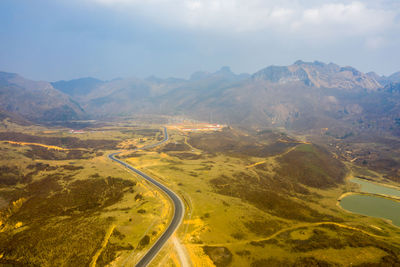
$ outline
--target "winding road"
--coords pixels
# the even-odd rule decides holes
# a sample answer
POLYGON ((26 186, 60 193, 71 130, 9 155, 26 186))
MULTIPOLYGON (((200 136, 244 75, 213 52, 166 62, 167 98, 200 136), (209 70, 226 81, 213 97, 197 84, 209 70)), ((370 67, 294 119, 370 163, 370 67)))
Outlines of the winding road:
MULTIPOLYGON (((114 157, 122 152, 118 152, 107 155, 111 160, 115 161, 136 173, 149 182, 157 187, 165 193, 171 200, 173 204, 173 217, 169 225, 164 232, 147 252, 139 261, 136 265, 138 267, 143 267, 148 265, 155 257, 164 245, 180 225, 183 219, 184 213, 184 205, 182 201, 177 194, 164 185, 157 181, 141 171, 122 161, 114 157)), ((141 150, 155 147, 161 145, 169 140, 167 129, 164 126, 164 139, 160 142, 142 147, 141 150)))

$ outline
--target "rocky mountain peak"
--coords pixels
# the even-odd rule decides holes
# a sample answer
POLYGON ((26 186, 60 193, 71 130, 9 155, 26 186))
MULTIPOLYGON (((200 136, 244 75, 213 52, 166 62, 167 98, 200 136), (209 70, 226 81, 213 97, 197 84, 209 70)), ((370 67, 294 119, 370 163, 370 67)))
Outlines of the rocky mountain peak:
POLYGON ((230 68, 229 66, 225 66, 221 67, 221 69, 217 72, 222 73, 227 73, 232 74, 230 73, 234 74, 233 73, 230 68))
POLYGON ((270 66, 256 73, 251 77, 255 80, 281 84, 293 82, 300 82, 310 86, 326 88, 347 89, 345 90, 356 89, 365 89, 370 91, 374 91, 383 87, 374 77, 365 74, 350 66, 341 67, 332 63, 327 64, 318 61, 310 62, 306 62, 299 60, 292 65, 288 66, 270 66))
POLYGON ((222 79, 226 79, 234 81, 238 80, 242 80, 248 78, 250 75, 244 73, 238 75, 231 71, 230 67, 228 66, 223 66, 217 71, 213 73, 201 71, 196 72, 191 75, 190 80, 191 81, 195 81, 202 80, 210 78, 215 79, 213 78, 222 79))
POLYGON ((394 73, 388 77, 388 79, 390 82, 399 83, 400 83, 400 71, 395 73, 394 73))
POLYGON ((9 80, 16 77, 17 76, 18 76, 17 74, 13 73, 4 72, 0 71, 0 81, 7 80, 9 80))
POLYGON ((190 80, 193 81, 199 80, 207 78, 210 74, 209 72, 200 71, 196 71, 198 72, 195 72, 191 75, 190 80))

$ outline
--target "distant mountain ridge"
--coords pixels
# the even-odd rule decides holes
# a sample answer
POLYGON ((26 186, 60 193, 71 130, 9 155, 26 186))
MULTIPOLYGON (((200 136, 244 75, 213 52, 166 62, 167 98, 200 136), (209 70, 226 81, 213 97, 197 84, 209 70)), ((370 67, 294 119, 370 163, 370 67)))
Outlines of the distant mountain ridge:
POLYGON ((91 114, 98 117, 114 115, 147 114, 183 115, 197 119, 233 124, 267 126, 281 126, 303 130, 335 127, 341 129, 356 126, 360 129, 373 127, 390 131, 397 131, 395 117, 400 117, 397 99, 393 95, 397 88, 394 83, 396 75, 385 77, 372 72, 365 74, 350 66, 342 67, 333 63, 327 64, 319 61, 305 62, 300 60, 289 66, 269 66, 251 75, 246 74, 236 75, 227 66, 213 73, 207 72, 195 72, 188 80, 172 78, 163 79, 152 76, 146 79, 124 79, 102 84, 86 96, 70 95, 76 100, 91 114), (361 120, 366 125, 358 125, 361 120), (390 117, 386 112, 391 112, 390 117))
POLYGON ((350 66, 342 67, 332 63, 327 64, 318 61, 310 62, 305 62, 300 60, 289 66, 271 66, 259 71, 251 77, 255 80, 266 80, 275 83, 283 84, 284 83, 300 81, 309 86, 340 89, 356 89, 356 88, 374 91, 383 86, 372 75, 367 75, 350 66))
POLYGON ((106 82, 94 78, 88 77, 84 78, 81 78, 67 81, 61 80, 63 81, 52 82, 51 85, 56 89, 68 95, 85 95, 89 93, 95 89, 99 86, 105 83, 106 82))
MULTIPOLYGON (((400 72, 387 77, 371 72, 365 74, 350 66, 342 67, 333 63, 326 64, 318 61, 306 62, 300 60, 289 66, 269 66, 253 74, 235 74, 226 66, 215 72, 196 72, 188 79, 169 78, 164 79, 153 76, 143 79, 133 78, 104 81, 93 78, 85 78, 51 83, 58 91, 57 98, 54 94, 54 88, 48 83, 35 83, 43 90, 49 90, 58 104, 62 102, 74 112, 65 109, 66 118, 79 118, 83 113, 82 109, 93 118, 139 114, 181 115, 201 120, 260 127, 279 126, 301 130, 311 130, 324 128, 370 130, 382 130, 400 134, 400 102, 398 78, 400 72)), ((19 112, 26 117, 30 112, 19 112)), ((21 95, 14 98, 27 99, 21 95)), ((26 86, 33 82, 28 80, 26 86)), ((43 99, 49 99, 43 95, 43 99)))
POLYGON ((393 83, 400 83, 400 71, 395 73, 394 73, 388 77, 387 76, 387 80, 393 83))
POLYGON ((250 77, 251 75, 246 73, 238 74, 233 73, 230 68, 231 67, 225 66, 224 65, 221 69, 214 73, 205 72, 201 71, 196 72, 191 75, 190 80, 193 81, 205 79, 212 77, 218 77, 235 80, 242 80, 250 77))
POLYGON ((31 81, 13 73, 0 72, 0 108, 6 112, 5 114, 13 113, 29 120, 36 121, 51 121, 74 120, 83 118, 85 113, 79 104, 70 99, 68 96, 53 88, 51 84, 47 82, 37 81, 31 81))

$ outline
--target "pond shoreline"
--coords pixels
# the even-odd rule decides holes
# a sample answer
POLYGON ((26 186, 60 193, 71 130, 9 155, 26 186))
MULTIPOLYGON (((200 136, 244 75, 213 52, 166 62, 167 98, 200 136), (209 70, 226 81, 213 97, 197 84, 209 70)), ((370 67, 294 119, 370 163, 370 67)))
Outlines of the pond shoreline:
POLYGON ((355 182, 350 181, 353 179, 359 179, 375 185, 385 187, 387 188, 396 190, 400 192, 400 186, 393 185, 380 182, 375 181, 375 180, 364 177, 358 176, 352 176, 346 179, 349 180, 347 181, 358 184, 355 182))
POLYGON ((388 195, 382 194, 370 193, 359 191, 361 192, 352 191, 344 193, 337 199, 338 203, 345 197, 352 195, 366 195, 383 198, 398 202, 400 202, 400 197, 388 195))
MULTIPOLYGON (((400 197, 398 196, 391 195, 380 193, 366 192, 362 191, 362 184, 355 182, 350 180, 355 179, 359 179, 365 182, 365 183, 369 183, 380 187, 384 187, 400 191, 398 187, 393 186, 375 182, 370 180, 352 176, 345 180, 349 182, 357 184, 360 191, 351 191, 341 194, 337 200, 336 204, 338 207, 346 212, 370 217, 379 218, 383 220, 391 225, 396 227, 400 227, 400 225, 396 224, 391 220, 394 218, 389 215, 388 218, 381 214, 377 215, 376 211, 371 210, 372 214, 368 214, 368 212, 363 209, 361 202, 357 213, 357 209, 353 208, 346 208, 342 206, 342 200, 349 197, 361 196, 365 196, 368 198, 359 198, 358 201, 364 200, 364 206, 366 201, 373 201, 369 198, 385 199, 391 201, 400 205, 400 197)), ((388 208, 393 206, 388 202, 384 202, 381 204, 386 203, 388 208)), ((380 191, 380 188, 377 188, 376 191, 380 191)), ((346 199, 349 201, 351 199, 346 199)), ((397 221, 397 218, 394 219, 397 221)))

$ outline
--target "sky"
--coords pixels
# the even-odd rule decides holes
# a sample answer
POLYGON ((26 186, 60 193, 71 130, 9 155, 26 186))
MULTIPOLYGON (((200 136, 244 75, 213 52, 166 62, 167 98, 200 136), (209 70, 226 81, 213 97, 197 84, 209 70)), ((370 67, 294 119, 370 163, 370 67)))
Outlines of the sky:
POLYGON ((230 66, 235 73, 253 73, 270 65, 289 65, 298 60, 332 62, 345 66, 350 65, 364 72, 375 71, 381 76, 400 71, 400 0, 366 0, 362 1, 340 0, 33 0, 0 0, 0 71, 15 72, 31 79, 52 81, 91 76, 105 80, 121 77, 136 77, 143 78, 148 76, 188 78, 195 71, 215 71, 222 66, 230 66))

